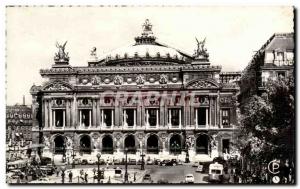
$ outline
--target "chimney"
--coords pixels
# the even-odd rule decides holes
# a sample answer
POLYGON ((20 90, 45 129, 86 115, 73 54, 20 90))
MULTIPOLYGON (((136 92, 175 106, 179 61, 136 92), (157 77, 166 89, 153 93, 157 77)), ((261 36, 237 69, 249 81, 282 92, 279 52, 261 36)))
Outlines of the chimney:
POLYGON ((23 104, 25 107, 25 95, 23 95, 23 104))

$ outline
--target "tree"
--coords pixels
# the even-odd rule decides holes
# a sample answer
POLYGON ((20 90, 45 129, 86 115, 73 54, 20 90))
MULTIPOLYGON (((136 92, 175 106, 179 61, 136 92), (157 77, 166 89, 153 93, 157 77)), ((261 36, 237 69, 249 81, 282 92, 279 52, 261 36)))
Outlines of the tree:
POLYGON ((266 163, 276 158, 283 161, 289 160, 289 162, 294 164, 295 156, 295 98, 294 100, 295 94, 294 79, 292 76, 287 78, 279 78, 275 80, 269 80, 266 87, 266 91, 261 96, 253 95, 245 105, 245 111, 242 116, 241 121, 242 126, 240 139, 241 143, 240 149, 244 157, 248 157, 253 161, 257 163, 266 163))

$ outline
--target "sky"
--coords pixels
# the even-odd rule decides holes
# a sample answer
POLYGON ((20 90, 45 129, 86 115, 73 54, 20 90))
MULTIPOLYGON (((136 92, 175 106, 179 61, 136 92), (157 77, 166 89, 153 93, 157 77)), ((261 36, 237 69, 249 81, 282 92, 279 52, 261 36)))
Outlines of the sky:
POLYGON ((213 7, 209 6, 187 7, 182 6, 164 7, 97 7, 6 7, 6 105, 13 105, 21 102, 24 94, 26 99, 26 104, 31 104, 30 88, 33 84, 40 85, 44 81, 40 75, 38 70, 49 68, 54 64, 53 57, 57 50, 55 46, 56 42, 62 43, 67 41, 66 50, 70 54, 70 66, 87 66, 91 47, 97 47, 98 56, 123 46, 134 43, 134 37, 140 35, 145 19, 149 19, 153 27, 153 32, 158 41, 192 55, 197 44, 195 38, 196 37, 200 40, 206 37, 206 47, 210 55, 211 65, 222 65, 222 71, 242 71, 250 61, 253 55, 274 33, 293 32, 293 8, 285 6, 265 6, 255 7, 237 6, 213 7))

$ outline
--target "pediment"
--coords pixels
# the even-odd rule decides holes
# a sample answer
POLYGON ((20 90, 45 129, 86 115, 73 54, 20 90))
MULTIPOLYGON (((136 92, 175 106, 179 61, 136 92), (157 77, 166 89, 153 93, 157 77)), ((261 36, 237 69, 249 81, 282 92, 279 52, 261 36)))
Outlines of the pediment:
POLYGON ((47 84, 43 87, 43 91, 72 91, 73 89, 73 87, 68 83, 60 81, 55 81, 47 84))
POLYGON ((219 86, 216 82, 208 80, 204 80, 203 79, 199 80, 195 80, 190 82, 186 85, 186 88, 191 89, 204 89, 219 88, 219 86))

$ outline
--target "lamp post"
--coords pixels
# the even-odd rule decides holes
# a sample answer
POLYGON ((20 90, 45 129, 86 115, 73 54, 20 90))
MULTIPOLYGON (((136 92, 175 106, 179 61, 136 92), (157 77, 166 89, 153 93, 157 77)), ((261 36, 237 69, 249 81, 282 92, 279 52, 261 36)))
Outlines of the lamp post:
POLYGON ((61 167, 62 175, 61 173, 62 179, 62 183, 64 184, 65 177, 65 173, 66 167, 64 166, 61 167))
POLYGON ((97 174, 98 172, 97 178, 97 182, 100 183, 100 163, 101 153, 97 153, 97 157, 98 161, 97 162, 98 167, 97 174))
POLYGON ((124 182, 127 183, 128 183, 128 178, 127 165, 127 154, 128 150, 129 149, 125 148, 125 169, 124 182))

